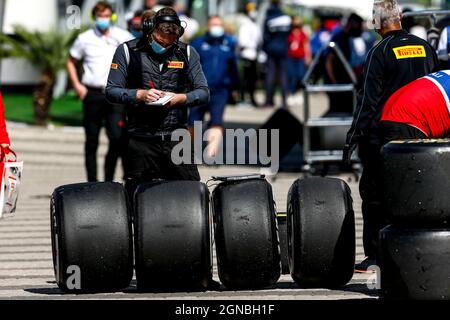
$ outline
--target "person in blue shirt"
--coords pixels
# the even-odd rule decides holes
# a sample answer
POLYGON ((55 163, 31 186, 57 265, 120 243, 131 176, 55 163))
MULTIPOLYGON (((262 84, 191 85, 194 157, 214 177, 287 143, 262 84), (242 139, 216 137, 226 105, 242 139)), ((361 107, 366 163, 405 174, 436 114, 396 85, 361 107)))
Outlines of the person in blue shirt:
POLYGON ((288 39, 291 29, 291 25, 292 19, 281 10, 281 0, 271 0, 271 4, 267 11, 264 25, 263 38, 263 49, 267 56, 265 90, 266 92, 265 107, 274 107, 275 75, 279 73, 282 100, 281 108, 287 108, 288 80, 288 39))
POLYGON ((191 45, 199 53, 201 64, 207 80, 210 91, 210 100, 208 104, 191 108, 188 122, 190 129, 192 138, 193 136, 194 121, 202 121, 206 112, 210 113, 210 120, 208 125, 211 135, 208 139, 210 144, 208 155, 214 156, 220 144, 223 132, 223 114, 231 92, 235 97, 238 93, 237 91, 240 86, 240 82, 237 64, 237 59, 236 50, 237 40, 232 36, 225 33, 223 20, 218 16, 211 16, 208 20, 208 32, 203 36, 193 41, 191 45))

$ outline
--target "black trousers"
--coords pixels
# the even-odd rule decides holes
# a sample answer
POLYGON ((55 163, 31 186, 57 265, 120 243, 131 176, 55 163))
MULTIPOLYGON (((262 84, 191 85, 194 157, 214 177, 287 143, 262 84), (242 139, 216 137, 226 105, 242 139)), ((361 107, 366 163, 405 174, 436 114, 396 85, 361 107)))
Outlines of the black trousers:
POLYGON ((394 140, 413 139, 427 139, 427 136, 423 132, 416 128, 402 123, 387 121, 383 121, 380 125, 381 130, 383 135, 383 137, 386 142, 394 140))
MULTIPOLYGON (((365 255, 371 258, 376 258, 377 252, 378 235, 380 230, 385 227, 388 223, 386 215, 386 207, 383 201, 382 193, 383 191, 383 171, 380 152, 383 144, 372 144, 367 142, 359 144, 359 155, 363 165, 363 171, 359 185, 359 189, 362 200, 363 230, 363 242, 365 255)), ((390 122, 382 122, 380 126, 383 137, 384 143, 394 140, 411 139, 421 139, 426 138, 425 134, 415 128, 402 123, 390 122)))
POLYGON ((386 212, 382 199, 383 182, 382 177, 382 170, 380 152, 382 144, 359 143, 359 155, 363 165, 363 170, 359 185, 359 190, 362 201, 363 229, 363 243, 365 255, 372 259, 376 259, 377 251, 378 235, 379 231, 387 225, 386 212))
POLYGON ((104 170, 105 172, 105 181, 112 181, 114 177, 114 173, 118 158, 122 155, 125 150, 126 145, 126 141, 124 137, 124 129, 125 115, 123 107, 108 103, 104 93, 94 90, 88 90, 88 94, 83 101, 83 124, 85 131, 86 138, 85 145, 85 163, 87 174, 87 178, 89 182, 93 182, 97 181, 97 152, 99 141, 99 135, 101 127, 105 124, 106 133, 109 140, 109 146, 105 160, 104 170))
POLYGON ((127 147, 125 184, 130 200, 132 200, 136 188, 139 184, 149 182, 160 179, 165 180, 185 180, 200 181, 200 176, 196 164, 182 164, 176 165, 172 160, 171 155, 173 147, 179 142, 170 141, 170 137, 166 137, 163 141, 161 138, 135 138, 131 137, 128 141, 128 147, 127 147))
POLYGON ((243 76, 241 92, 241 98, 243 102, 245 99, 245 94, 248 93, 250 98, 251 103, 255 106, 257 105, 255 98, 255 94, 257 79, 257 61, 255 60, 241 59, 243 66, 243 76))

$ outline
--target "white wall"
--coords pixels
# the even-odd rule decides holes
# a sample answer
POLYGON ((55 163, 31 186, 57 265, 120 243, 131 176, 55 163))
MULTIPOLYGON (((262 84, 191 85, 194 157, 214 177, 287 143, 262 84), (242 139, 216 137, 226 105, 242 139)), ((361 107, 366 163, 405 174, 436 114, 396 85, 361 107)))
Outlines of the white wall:
MULTIPOLYGON (((20 24, 31 30, 42 31, 47 31, 56 27, 58 21, 57 0, 0 0, 1 1, 6 1, 5 7, 4 18, 3 32, 7 34, 13 33, 13 25, 20 24)), ((23 59, 2 59, 1 66, 0 82, 4 85, 26 85, 35 84, 39 81, 40 72, 23 59)))
POLYGON ((36 84, 38 81, 40 76, 40 72, 30 64, 23 59, 3 59, 1 63, 1 73, 0 82, 4 85, 29 85, 36 84))
POLYGON ((32 30, 46 31, 56 26, 58 19, 57 4, 57 0, 2 0, 6 1, 4 26, 3 33, 12 33, 14 24, 21 24, 32 30))

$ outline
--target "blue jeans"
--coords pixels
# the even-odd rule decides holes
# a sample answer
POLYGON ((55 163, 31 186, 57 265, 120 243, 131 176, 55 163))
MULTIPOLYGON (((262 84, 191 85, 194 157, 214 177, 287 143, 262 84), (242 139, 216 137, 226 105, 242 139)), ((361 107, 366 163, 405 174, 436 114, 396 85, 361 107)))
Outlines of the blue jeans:
POLYGON ((285 108, 287 107, 286 98, 287 100, 288 84, 288 58, 282 58, 268 57, 267 65, 265 86, 266 96, 266 105, 274 105, 275 76, 278 71, 280 82, 281 92, 282 98, 282 107, 285 108))
POLYGON ((293 58, 289 58, 288 64, 289 86, 289 90, 291 94, 294 94, 297 90, 301 82, 306 71, 306 68, 304 59, 293 58))
POLYGON ((206 112, 210 112, 210 121, 208 125, 209 127, 214 126, 223 126, 223 116, 226 104, 227 104, 229 95, 229 90, 225 88, 218 89, 210 88, 210 101, 208 104, 194 107, 190 109, 189 117, 188 122, 189 127, 193 127, 195 121, 203 121, 204 116, 206 112))

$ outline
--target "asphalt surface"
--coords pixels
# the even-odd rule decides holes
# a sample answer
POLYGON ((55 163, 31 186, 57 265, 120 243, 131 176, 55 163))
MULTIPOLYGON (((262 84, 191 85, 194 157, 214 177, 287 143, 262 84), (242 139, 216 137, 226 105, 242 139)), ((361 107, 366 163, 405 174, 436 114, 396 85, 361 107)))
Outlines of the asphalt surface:
MULTIPOLYGON (((176 300, 221 299, 277 300, 282 299, 324 299, 328 300, 349 299, 377 299, 377 291, 367 283, 376 278, 376 274, 355 274, 350 283, 339 290, 319 289, 299 289, 289 275, 283 275, 275 286, 263 290, 241 291, 229 291, 222 286, 219 291, 192 292, 137 293, 135 279, 128 288, 120 292, 103 294, 81 295, 64 294, 57 286, 54 278, 51 247, 49 208, 50 195, 57 186, 78 182, 83 182, 85 178, 83 150, 84 133, 81 128, 39 128, 13 123, 7 123, 13 146, 24 163, 23 177, 16 215, 12 218, 0 220, 0 299, 172 299, 176 300)), ((226 115, 227 122, 250 124, 256 126, 264 122, 270 115, 272 110, 256 110, 244 108, 228 108, 226 115)), ((282 172, 269 182, 273 185, 278 211, 285 211, 287 194, 290 185, 302 175, 297 172, 282 172)), ((363 258, 361 235, 362 230, 361 203, 356 182, 351 175, 337 175, 348 182, 351 188, 356 216, 357 246, 357 262, 363 258)), ((256 168, 237 166, 200 166, 201 180, 206 181, 213 175, 223 175, 255 172, 256 168)), ((102 168, 106 147, 106 138, 103 132, 99 152, 99 168, 102 168)), ((296 97, 291 100, 292 110, 301 118, 301 97, 296 97)), ((322 95, 314 100, 318 107, 314 112, 320 113, 326 100, 322 95)), ((218 281, 216 264, 214 260, 215 279, 218 281)), ((119 182, 121 174, 120 169, 115 176, 119 182)))

